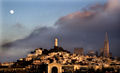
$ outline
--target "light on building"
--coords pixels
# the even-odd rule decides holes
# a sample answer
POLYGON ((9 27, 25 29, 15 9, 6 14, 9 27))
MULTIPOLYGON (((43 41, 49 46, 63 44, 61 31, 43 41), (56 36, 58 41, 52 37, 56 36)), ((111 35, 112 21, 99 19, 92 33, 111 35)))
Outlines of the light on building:
POLYGON ((58 38, 55 38, 54 46, 56 46, 57 48, 58 44, 58 38))

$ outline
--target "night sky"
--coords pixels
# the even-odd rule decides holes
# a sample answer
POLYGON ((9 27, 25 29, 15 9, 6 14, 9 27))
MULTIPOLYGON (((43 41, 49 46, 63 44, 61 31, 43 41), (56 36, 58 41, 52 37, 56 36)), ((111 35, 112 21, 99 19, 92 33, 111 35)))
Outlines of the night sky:
POLYGON ((104 45, 105 33, 108 32, 108 34, 110 45, 110 52, 112 52, 114 57, 115 56, 119 56, 120 57, 119 51, 120 51, 119 47, 120 47, 119 42, 120 44, 120 0, 48 0, 2 0, 0 5, 0 25, 1 29, 0 34, 0 62, 9 61, 14 61, 19 58, 24 57, 32 50, 36 48, 46 48, 48 49, 53 48, 54 44, 54 37, 58 37, 59 41, 59 45, 63 47, 63 48, 72 52, 73 52, 73 49, 77 47, 80 48, 82 47, 86 51, 92 50, 99 51, 99 49, 104 47, 104 45), (13 10, 14 12, 12 15, 9 10, 13 10))

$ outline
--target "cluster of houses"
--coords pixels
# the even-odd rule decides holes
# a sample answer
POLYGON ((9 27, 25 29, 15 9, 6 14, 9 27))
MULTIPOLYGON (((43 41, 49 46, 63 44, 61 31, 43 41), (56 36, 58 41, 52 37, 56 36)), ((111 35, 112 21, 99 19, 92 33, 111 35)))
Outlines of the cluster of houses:
MULTIPOLYGON (((116 69, 116 73, 120 68, 120 61, 119 61, 115 59, 111 59, 107 57, 97 57, 96 55, 92 56, 86 55, 75 54, 75 53, 72 54, 63 50, 56 51, 57 49, 61 49, 58 47, 51 50, 56 50, 54 51, 50 52, 50 51, 46 54, 44 50, 40 48, 36 49, 35 50, 35 51, 27 55, 28 56, 24 58, 20 58, 17 62, 12 62, 2 63, 1 66, 7 66, 8 68, 12 68, 12 67, 15 63, 24 62, 28 62, 30 63, 22 68, 26 69, 30 69, 34 67, 37 67, 43 64, 46 64, 47 68, 46 66, 46 71, 44 72, 51 73, 52 73, 53 68, 55 69, 56 67, 57 72, 60 73, 68 71, 70 72, 70 71, 72 72, 77 70, 81 70, 81 72, 83 68, 83 71, 88 71, 88 69, 94 69, 95 71, 99 70, 101 71, 104 69, 102 68, 107 68, 114 69, 114 72, 116 69)), ((2 69, 1 67, 0 71, 2 69)))

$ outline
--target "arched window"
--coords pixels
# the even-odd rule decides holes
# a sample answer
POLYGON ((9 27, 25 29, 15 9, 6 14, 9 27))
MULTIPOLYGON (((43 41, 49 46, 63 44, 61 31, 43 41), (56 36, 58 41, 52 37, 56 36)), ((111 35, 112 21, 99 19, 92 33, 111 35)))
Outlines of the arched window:
POLYGON ((52 69, 52 73, 58 73, 58 71, 57 67, 53 67, 52 69))

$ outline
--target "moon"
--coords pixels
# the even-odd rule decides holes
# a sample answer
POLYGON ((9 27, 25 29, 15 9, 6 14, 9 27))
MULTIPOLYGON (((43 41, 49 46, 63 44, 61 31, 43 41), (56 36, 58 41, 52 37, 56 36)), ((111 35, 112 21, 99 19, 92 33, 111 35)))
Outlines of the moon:
POLYGON ((14 10, 10 10, 10 12, 9 10, 10 14, 14 14, 14 10))

